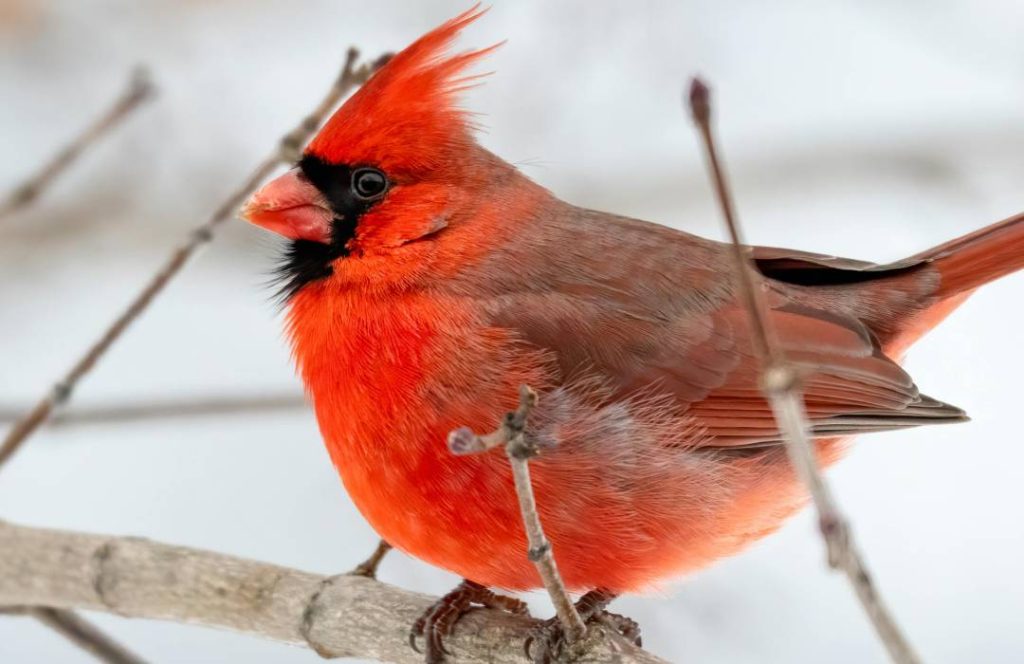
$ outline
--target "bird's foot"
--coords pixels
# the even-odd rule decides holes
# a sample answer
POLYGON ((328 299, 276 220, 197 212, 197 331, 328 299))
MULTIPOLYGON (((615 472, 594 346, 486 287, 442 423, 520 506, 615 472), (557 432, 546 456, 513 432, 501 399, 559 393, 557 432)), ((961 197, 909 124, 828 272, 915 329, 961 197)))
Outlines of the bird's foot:
POLYGON ((375 550, 370 557, 355 567, 349 574, 355 576, 361 576, 372 579, 376 579, 377 571, 380 564, 385 555, 390 551, 392 547, 389 543, 382 539, 375 550))
MULTIPOLYGON (((596 589, 585 594, 575 603, 576 609, 584 623, 588 625, 604 625, 637 646, 642 646, 641 631, 639 626, 633 619, 607 611, 606 607, 617 595, 604 589, 596 589)), ((526 656, 536 664, 547 664, 560 658, 564 653, 567 643, 562 625, 556 616, 540 624, 527 639, 524 645, 526 656)))
POLYGON ((457 588, 440 599, 427 609, 413 625, 409 636, 410 644, 415 651, 424 653, 426 664, 440 664, 444 662, 447 652, 444 647, 443 639, 450 635, 455 625, 463 615, 474 608, 474 604, 519 615, 529 615, 527 604, 517 599, 497 594, 483 586, 467 579, 463 581, 457 588), (417 647, 416 640, 420 636, 424 637, 425 646, 423 651, 417 647))

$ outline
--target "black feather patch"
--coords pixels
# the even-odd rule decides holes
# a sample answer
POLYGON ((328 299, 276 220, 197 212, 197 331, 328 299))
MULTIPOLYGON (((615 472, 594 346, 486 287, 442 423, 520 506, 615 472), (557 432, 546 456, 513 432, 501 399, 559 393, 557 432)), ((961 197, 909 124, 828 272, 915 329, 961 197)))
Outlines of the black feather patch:
POLYGON ((311 282, 328 277, 333 273, 331 262, 345 253, 337 253, 335 245, 306 240, 292 240, 287 243, 281 257, 281 260, 275 271, 274 281, 279 287, 276 294, 279 299, 286 302, 292 298, 302 287, 311 282))

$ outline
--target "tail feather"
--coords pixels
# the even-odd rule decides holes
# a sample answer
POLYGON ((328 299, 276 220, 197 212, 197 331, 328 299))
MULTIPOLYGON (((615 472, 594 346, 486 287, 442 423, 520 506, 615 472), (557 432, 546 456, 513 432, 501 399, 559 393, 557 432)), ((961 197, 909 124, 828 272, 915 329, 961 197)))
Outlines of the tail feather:
POLYGON ((931 249, 909 259, 930 263, 939 271, 941 278, 938 295, 944 299, 967 293, 989 282, 1024 268, 1024 213, 1022 213, 931 249))

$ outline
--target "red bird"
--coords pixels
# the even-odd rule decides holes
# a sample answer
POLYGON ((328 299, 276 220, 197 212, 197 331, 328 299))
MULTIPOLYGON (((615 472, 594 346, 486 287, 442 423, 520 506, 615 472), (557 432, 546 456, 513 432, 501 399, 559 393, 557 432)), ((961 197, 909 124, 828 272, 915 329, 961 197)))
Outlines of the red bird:
MULTIPOLYGON (((553 447, 531 463, 541 517, 566 584, 602 609, 611 598, 705 566, 776 530, 807 499, 787 460, 772 413, 759 391, 759 368, 727 245, 643 221, 582 209, 562 201, 475 142, 468 114, 456 105, 456 94, 475 81, 464 70, 494 48, 447 56, 445 52, 459 31, 482 13, 474 8, 425 35, 393 58, 335 113, 292 170, 252 195, 243 216, 291 240, 283 268, 290 340, 331 458, 358 509, 389 544, 468 580, 453 595, 459 606, 495 598, 483 586, 523 591, 541 585, 530 560, 507 460, 501 452, 455 457, 445 444, 448 433, 462 425, 485 432, 517 404, 517 386, 528 383, 541 393, 528 432, 553 447)), ((962 410, 922 394, 898 362, 904 351, 980 286, 1024 267, 1023 214, 888 266, 758 246, 752 252, 763 279, 770 323, 789 358, 806 367, 805 397, 820 459, 827 465, 842 455, 842 440, 854 434, 965 420, 962 410)), ((450 626, 436 615, 426 617, 428 658, 440 659, 440 635, 450 626)))

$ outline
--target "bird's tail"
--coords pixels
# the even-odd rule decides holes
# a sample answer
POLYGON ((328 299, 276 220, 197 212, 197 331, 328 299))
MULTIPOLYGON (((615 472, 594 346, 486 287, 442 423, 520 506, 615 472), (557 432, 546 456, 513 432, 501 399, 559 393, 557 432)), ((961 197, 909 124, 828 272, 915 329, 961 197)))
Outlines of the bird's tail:
POLYGON ((958 307, 980 286, 1024 268, 1024 212, 933 248, 893 265, 893 270, 889 273, 893 279, 910 278, 924 265, 938 272, 939 283, 925 300, 911 305, 913 310, 905 313, 894 327, 890 315, 882 316, 871 326, 881 340, 886 353, 893 357, 901 357, 906 349, 939 323, 958 307))
POLYGON ((913 259, 931 263, 939 272, 941 280, 936 294, 943 300, 966 294, 985 284, 1024 268, 1024 212, 938 246, 917 255, 913 259))

